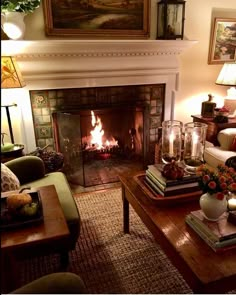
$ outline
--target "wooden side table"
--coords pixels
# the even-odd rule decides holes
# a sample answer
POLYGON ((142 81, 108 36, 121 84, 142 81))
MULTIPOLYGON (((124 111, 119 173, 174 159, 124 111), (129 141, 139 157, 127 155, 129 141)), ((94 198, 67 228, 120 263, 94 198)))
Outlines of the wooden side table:
POLYGON ((212 120, 215 118, 207 118, 203 117, 200 115, 191 115, 192 119, 193 117, 193 122, 199 122, 204 123, 208 125, 206 137, 206 140, 214 144, 215 145, 219 145, 219 143, 217 139, 217 136, 220 131, 227 128, 236 128, 236 118, 229 118, 227 123, 216 123, 212 120))
POLYGON ((40 193, 43 210, 43 222, 39 224, 8 230, 2 230, 1 235, 1 289, 2 293, 8 293, 19 287, 19 272, 17 263, 19 259, 23 259, 29 257, 38 256, 56 252, 60 253, 68 250, 69 230, 58 197, 56 190, 54 185, 48 185, 37 189, 40 193))

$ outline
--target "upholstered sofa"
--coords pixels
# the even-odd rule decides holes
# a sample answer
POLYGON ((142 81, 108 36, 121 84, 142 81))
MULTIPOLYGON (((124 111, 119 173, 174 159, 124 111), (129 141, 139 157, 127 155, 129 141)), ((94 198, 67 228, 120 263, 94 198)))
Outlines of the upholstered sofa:
POLYGON ((18 178, 20 183, 20 188, 27 187, 35 188, 39 187, 53 184, 55 186, 61 206, 65 216, 70 232, 70 239, 68 243, 68 250, 74 249, 79 236, 80 230, 80 215, 78 209, 76 205, 68 182, 65 176, 62 172, 57 172, 45 173, 45 167, 44 163, 42 159, 36 156, 22 156, 24 157, 17 158, 8 162, 4 163, 18 178))
POLYGON ((204 153, 204 159, 207 164, 212 167, 215 168, 220 164, 225 164, 228 159, 236 156, 236 128, 228 128, 220 131, 217 136, 218 141, 220 145, 221 146, 215 146, 212 144, 208 142, 206 142, 204 153))

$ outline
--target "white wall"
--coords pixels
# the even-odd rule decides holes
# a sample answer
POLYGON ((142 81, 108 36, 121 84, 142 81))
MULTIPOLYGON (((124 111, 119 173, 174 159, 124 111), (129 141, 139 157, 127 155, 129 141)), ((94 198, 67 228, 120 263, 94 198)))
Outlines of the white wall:
MULTIPOLYGON (((209 45, 211 27, 211 23, 214 17, 236 17, 236 0, 186 0, 185 27, 185 37, 190 40, 196 40, 200 41, 180 57, 180 87, 176 101, 175 112, 175 118, 184 122, 191 121, 191 115, 201 113, 201 102, 208 99, 208 92, 214 95, 217 106, 221 106, 223 102, 223 97, 226 93, 227 87, 215 85, 215 81, 221 69, 222 65, 207 65, 209 45)), ((25 40, 34 40, 47 39, 44 30, 44 18, 42 4, 33 14, 26 16, 26 31, 25 40)), ((157 0, 151 0, 150 19, 151 17, 151 30, 150 39, 155 39, 156 35, 156 24, 157 0)), ((57 37, 50 37, 50 39, 60 39, 57 37)), ((67 37, 66 39, 72 39, 67 37)))
MULTIPOLYGON (((185 27, 185 38, 199 41, 192 48, 180 55, 180 80, 175 107, 175 119, 185 122, 192 121, 191 114, 200 114, 201 108, 201 102, 207 100, 209 93, 213 94, 219 107, 223 102, 223 98, 226 94, 227 87, 215 85, 215 81, 220 71, 222 65, 207 65, 211 25, 213 17, 236 17, 236 0, 186 0, 185 27)), ((25 40, 61 39, 58 37, 50 37, 45 36, 44 25, 44 18, 42 5, 32 14, 25 16, 26 29, 25 40)), ((157 0, 151 0, 151 32, 150 39, 155 39, 156 33, 156 20, 157 0)), ((24 136, 20 136, 20 131, 24 126, 16 123, 16 129, 13 125, 15 140, 25 144, 24 136)), ((20 93, 18 97, 14 96, 13 100, 18 103, 25 117, 23 102, 20 98, 20 93)), ((30 144, 26 143, 30 152, 34 147, 34 141, 30 144)), ((32 118, 31 113, 26 115, 31 120, 32 118)), ((74 39, 76 38, 63 37, 66 39, 74 39)), ((18 119, 23 114, 18 113, 18 119)), ((27 91, 27 86, 24 90, 27 91)), ((24 94, 27 96, 30 94, 24 94)))
POLYGON ((232 17, 236 18, 236 0, 206 0, 187 0, 186 5, 186 10, 185 33, 186 37, 191 40, 198 40, 199 42, 181 56, 180 61, 180 89, 178 96, 176 107, 175 118, 184 122, 188 121, 192 121, 190 115, 193 114, 200 114, 201 110, 201 102, 208 99, 208 93, 211 93, 215 98, 217 106, 221 106, 228 87, 224 86, 215 85, 216 79, 223 65, 208 65, 208 55, 211 27, 211 23, 214 17, 232 17))

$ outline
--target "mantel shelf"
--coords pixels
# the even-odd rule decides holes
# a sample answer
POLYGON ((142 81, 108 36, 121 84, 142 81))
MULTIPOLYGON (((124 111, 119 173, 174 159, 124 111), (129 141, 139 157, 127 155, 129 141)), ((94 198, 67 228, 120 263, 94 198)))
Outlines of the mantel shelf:
POLYGON ((37 57, 58 56, 78 56, 82 55, 87 56, 96 56, 102 53, 102 56, 109 55, 118 56, 122 55, 137 56, 161 54, 170 54, 178 55, 198 42, 199 41, 183 40, 59 40, 21 41, 6 40, 1 42, 2 51, 2 55, 12 55, 17 57, 17 59, 37 57))

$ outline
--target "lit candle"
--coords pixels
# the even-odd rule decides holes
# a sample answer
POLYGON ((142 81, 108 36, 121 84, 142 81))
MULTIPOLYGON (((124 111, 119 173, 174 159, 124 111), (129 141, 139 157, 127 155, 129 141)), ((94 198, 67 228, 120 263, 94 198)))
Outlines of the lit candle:
POLYGON ((191 155, 192 157, 196 157, 197 153, 198 141, 198 135, 194 132, 193 131, 192 140, 192 151, 191 155))
POLYGON ((236 198, 232 198, 228 200, 228 206, 229 210, 236 210, 236 198))
POLYGON ((170 156, 173 156, 174 154, 173 141, 174 143, 174 135, 172 131, 169 137, 169 152, 170 156))

